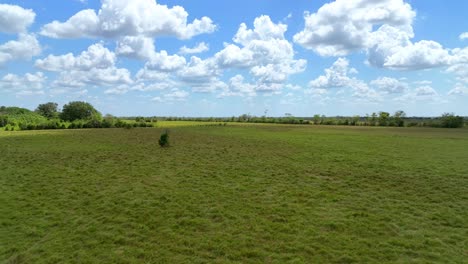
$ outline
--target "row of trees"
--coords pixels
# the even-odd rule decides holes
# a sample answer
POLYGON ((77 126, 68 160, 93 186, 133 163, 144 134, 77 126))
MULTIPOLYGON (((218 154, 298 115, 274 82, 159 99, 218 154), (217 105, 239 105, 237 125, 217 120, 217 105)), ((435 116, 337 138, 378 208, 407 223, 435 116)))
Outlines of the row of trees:
POLYGON ((57 103, 49 102, 50 103, 41 104, 36 108, 35 112, 49 119, 60 119, 64 121, 69 121, 71 122, 77 120, 89 120, 93 119, 98 120, 102 119, 102 115, 90 104, 86 102, 75 101, 64 105, 62 112, 59 112, 57 103))
POLYGON ((290 114, 287 114, 283 117, 271 117, 263 116, 259 117, 248 114, 244 114, 238 117, 222 118, 201 118, 179 117, 160 117, 160 119, 170 121, 201 121, 224 122, 266 123, 291 124, 303 124, 326 125, 366 126, 377 126, 408 127, 412 126, 429 127, 437 127, 456 128, 463 127, 465 122, 464 118, 453 114, 448 113, 436 118, 408 117, 404 111, 396 111, 393 115, 388 112, 381 111, 383 112, 373 113, 364 117, 357 115, 350 117, 343 117, 339 116, 333 117, 327 117, 323 115, 315 115, 312 117, 295 117, 290 114))
POLYGON ((110 115, 102 116, 100 112, 95 109, 90 103, 77 101, 66 104, 60 112, 57 103, 51 102, 39 105, 34 112, 27 109, 15 107, 0 107, 0 127, 7 131, 20 130, 62 129, 98 128, 113 128, 153 127, 153 123, 144 120, 134 121, 128 121, 120 119, 110 115))
POLYGON ((158 119, 163 120, 207 121, 227 123, 225 122, 233 122, 271 123, 292 124, 337 125, 362 126, 392 126, 396 127, 411 126, 425 126, 434 127, 457 128, 463 127, 466 124, 464 118, 453 114, 447 113, 437 118, 420 118, 408 117, 404 111, 397 111, 393 115, 384 111, 367 115, 364 117, 359 116, 345 117, 327 117, 323 115, 315 115, 312 117, 295 117, 288 113, 283 117, 268 117, 265 115, 260 117, 244 114, 238 117, 222 118, 197 118, 175 117, 132 117, 121 119, 109 115, 103 116, 90 103, 77 101, 64 104, 62 111, 59 111, 58 104, 51 102, 39 105, 34 112, 27 109, 15 107, 0 107, 0 127, 4 127, 5 130, 19 130, 81 128, 104 128, 123 127, 127 128, 136 127, 152 127, 154 122, 158 119))

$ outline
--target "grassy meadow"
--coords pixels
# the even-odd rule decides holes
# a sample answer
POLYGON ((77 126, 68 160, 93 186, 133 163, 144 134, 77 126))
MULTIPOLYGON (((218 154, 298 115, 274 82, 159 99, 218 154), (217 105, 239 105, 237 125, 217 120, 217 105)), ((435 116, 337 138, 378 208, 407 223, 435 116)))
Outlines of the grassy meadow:
POLYGON ((23 131, 15 132, 0 131, 0 263, 435 263, 467 263, 468 252, 468 129, 399 128, 268 125, 241 125, 236 123, 220 126, 190 122, 158 122, 156 128, 23 131), (171 146, 167 148, 159 148, 158 138, 168 126, 171 146))

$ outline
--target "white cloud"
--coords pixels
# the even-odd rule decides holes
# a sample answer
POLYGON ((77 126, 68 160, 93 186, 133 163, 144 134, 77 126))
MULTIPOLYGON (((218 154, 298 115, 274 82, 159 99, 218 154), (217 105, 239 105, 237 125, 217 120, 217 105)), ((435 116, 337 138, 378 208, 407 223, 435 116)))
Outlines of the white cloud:
POLYGON ((187 22, 188 14, 181 5, 170 8, 165 5, 158 5, 155 0, 135 0, 131 1, 123 0, 102 0, 101 8, 98 13, 91 9, 82 10, 74 15, 65 22, 54 21, 51 23, 44 25, 41 31, 42 35, 54 38, 79 38, 83 37, 100 38, 116 38, 128 36, 145 36, 150 37, 169 36, 173 36, 183 39, 188 39, 196 35, 213 32, 216 28, 211 19, 207 17, 193 20, 191 24, 187 22))
POLYGON ((219 97, 234 96, 247 96, 251 97, 256 95, 256 89, 255 85, 248 83, 245 82, 245 78, 242 75, 238 74, 233 77, 229 80, 228 84, 222 93, 218 95, 219 97))
POLYGON ((409 103, 421 101, 426 102, 439 103, 443 103, 447 102, 446 100, 442 98, 436 90, 432 87, 428 85, 424 86, 421 86, 402 95, 402 96, 394 98, 395 101, 398 101, 406 104, 409 103))
POLYGON ((108 68, 94 68, 85 71, 75 70, 61 72, 59 77, 52 83, 56 87, 66 87, 77 88, 87 86, 93 86, 100 87, 114 85, 129 84, 133 83, 130 72, 124 68, 117 68, 113 66, 108 68))
POLYGON ((33 74, 27 73, 22 76, 10 73, 6 75, 0 79, 0 89, 4 91, 10 92, 14 92, 18 95, 24 95, 41 94, 45 93, 42 90, 47 79, 47 77, 41 72, 37 72, 33 74))
POLYGON ((465 33, 460 34, 459 38, 460 40, 464 40, 468 39, 468 32, 463 32, 465 33))
POLYGON ((11 33, 25 33, 27 29, 30 25, 34 23, 35 18, 36 14, 30 9, 25 9, 19 6, 15 5, 4 4, 0 4, 0 32, 11 33))
POLYGON ((325 70, 325 74, 313 80, 309 84, 310 86, 317 89, 325 89, 336 88, 351 87, 357 80, 348 76, 348 74, 354 72, 349 66, 349 61, 345 58, 340 58, 336 61, 335 61, 331 67, 325 70))
POLYGON ((406 70, 415 70, 431 68, 437 67, 444 66, 448 65, 450 59, 448 50, 444 49, 439 43, 433 41, 429 41, 423 40, 424 41, 417 42, 404 47, 400 47, 398 51, 388 56, 385 60, 384 67, 393 69, 406 70))
POLYGON ((386 93, 393 94, 405 93, 408 88, 408 84, 399 80, 393 78, 385 77, 381 77, 377 79, 370 82, 371 86, 375 87, 379 90, 386 93))
POLYGON ((116 60, 116 55, 105 47, 99 42, 88 47, 87 50, 76 56, 70 53, 58 56, 50 55, 43 59, 36 60, 35 66, 41 69, 54 72, 59 72, 59 77, 52 83, 56 87, 83 87, 88 85, 100 87, 104 86, 125 84, 128 85, 133 83, 130 72, 124 68, 118 68, 115 66, 116 60))
POLYGON ((376 91, 368 86, 365 82, 354 77, 351 77, 348 75, 358 73, 354 68, 350 67, 349 62, 346 58, 340 58, 335 61, 331 67, 325 70, 325 74, 316 78, 309 83, 311 90, 308 90, 308 93, 319 95, 325 90, 335 88, 347 88, 351 89, 353 97, 367 101, 381 101, 381 95, 376 91))
POLYGON ((156 70, 166 72, 173 72, 181 69, 186 65, 186 61, 184 57, 177 55, 168 55, 168 53, 164 50, 162 51, 154 54, 150 61, 147 63, 145 67, 151 70, 156 70))
POLYGON ((189 48, 185 46, 181 47, 179 51, 180 54, 194 54, 201 53, 205 52, 209 50, 209 45, 204 42, 200 42, 202 43, 198 43, 195 47, 191 48, 189 48))
POLYGON ((418 96, 423 97, 430 96, 434 96, 439 94, 431 87, 429 86, 422 86, 415 89, 415 95, 418 96))
POLYGON ((236 45, 232 44, 229 44, 224 47, 224 49, 215 54, 215 59, 218 65, 222 68, 228 68, 232 67, 239 68, 246 68, 250 66, 254 61, 253 56, 253 52, 248 49, 242 49, 236 45))
POLYGON ((187 91, 176 89, 178 88, 175 88, 171 90, 171 92, 164 94, 161 96, 155 97, 151 99, 152 101, 157 102, 162 102, 160 103, 168 102, 170 103, 176 101, 186 101, 187 97, 190 95, 187 91))
POLYGON ((30 60, 33 56, 37 56, 41 53, 42 49, 38 41, 34 35, 20 33, 18 39, 19 40, 12 40, 0 45, 0 66, 4 66, 7 62, 15 60, 30 60))
POLYGON ((355 52, 365 51, 368 56, 368 63, 373 66, 399 70, 419 70, 447 66, 457 59, 455 51, 447 49, 437 42, 429 40, 423 40, 413 43, 414 34, 412 25, 416 14, 411 5, 403 0, 380 0, 376 1, 360 0, 336 0, 321 7, 317 12, 312 14, 305 13, 305 28, 294 36, 294 41, 306 48, 314 51, 321 56, 343 56, 355 52))
POLYGON ((203 83, 211 80, 216 77, 220 75, 221 72, 217 69, 216 65, 214 65, 212 60, 206 59, 208 60, 203 60, 196 56, 192 56, 188 64, 178 72, 178 76, 184 81, 188 83, 203 83))
POLYGON ((83 71, 90 70, 94 68, 104 69, 110 67, 114 65, 116 61, 116 57, 114 53, 104 47, 102 43, 97 43, 88 47, 88 49, 77 56, 75 56, 71 53, 66 54, 57 56, 53 55, 49 55, 44 59, 40 59, 36 60, 35 65, 37 67, 44 70, 57 72, 69 70, 76 70, 83 71))
POLYGON ((153 39, 148 37, 142 36, 125 36, 117 41, 116 48, 116 54, 122 56, 138 59, 145 60, 150 60, 156 56, 154 41, 153 39))
MULTIPOLYGON (((223 69, 233 68, 242 69, 249 69, 250 74, 254 77, 255 81, 254 87, 258 91, 265 91, 270 92, 282 89, 289 76, 295 74, 305 71, 307 61, 300 59, 298 60, 294 58, 295 54, 292 44, 284 38, 284 34, 287 30, 287 25, 280 23, 274 24, 268 16, 263 15, 255 19, 253 25, 253 29, 249 29, 245 23, 242 23, 233 39, 235 44, 225 44, 224 49, 215 54, 214 61, 218 68, 223 69)), ((235 90, 231 92, 224 92, 224 94, 238 94, 235 90)))
POLYGON ((448 95, 468 95, 468 86, 466 86, 460 83, 456 84, 455 88, 454 88, 448 92, 448 95))
POLYGON ((343 56, 355 51, 359 51, 368 47, 368 42, 375 27, 381 25, 387 25, 395 27, 412 36, 412 29, 411 25, 416 14, 410 5, 402 0, 381 0, 377 1, 359 0, 338 0, 324 5, 315 13, 311 14, 306 12, 304 16, 305 22, 305 29, 294 36, 294 41, 307 49, 311 49, 323 56, 343 56))
POLYGON ((459 80, 463 81, 468 83, 468 47, 461 49, 454 49, 451 51, 453 55, 451 58, 451 65, 448 69, 448 73, 449 72, 455 73, 458 77, 459 80))

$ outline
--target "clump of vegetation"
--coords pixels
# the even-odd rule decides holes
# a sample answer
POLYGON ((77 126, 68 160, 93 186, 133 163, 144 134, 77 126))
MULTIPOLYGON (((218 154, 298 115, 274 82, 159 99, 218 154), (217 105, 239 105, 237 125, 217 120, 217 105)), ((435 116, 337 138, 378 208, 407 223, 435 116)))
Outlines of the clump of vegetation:
POLYGON ((448 128, 460 128, 464 126, 464 121, 463 117, 457 116, 456 116, 452 113, 444 113, 440 118, 440 123, 441 127, 448 128))
POLYGON ((60 115, 61 119, 65 121, 86 120, 101 120, 102 118, 101 114, 90 104, 86 102, 74 101, 76 102, 71 102, 68 104, 64 105, 62 112, 60 115))
POLYGON ((169 135, 168 130, 164 130, 166 131, 160 136, 159 142, 158 142, 161 147, 168 147, 169 145, 169 135))
POLYGON ((35 112, 47 118, 48 119, 56 119, 59 117, 58 104, 53 102, 49 102, 44 104, 38 104, 40 105, 36 108, 35 112))
POLYGON ((33 111, 24 108, 16 107, 10 107, 0 106, 0 129, 7 131, 30 130, 63 129, 103 128, 123 128, 146 127, 153 127, 157 120, 152 118, 142 118, 135 122, 131 119, 127 120, 122 120, 111 115, 107 115, 103 118, 100 112, 95 109, 92 105, 86 102, 71 102, 65 105, 62 112, 59 111, 58 104, 52 102, 41 104, 33 111))

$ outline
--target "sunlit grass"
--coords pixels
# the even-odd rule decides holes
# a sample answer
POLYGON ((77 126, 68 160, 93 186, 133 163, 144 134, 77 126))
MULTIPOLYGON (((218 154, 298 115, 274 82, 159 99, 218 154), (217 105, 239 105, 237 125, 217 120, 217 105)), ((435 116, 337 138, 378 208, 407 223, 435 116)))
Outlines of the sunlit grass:
POLYGON ((158 128, 71 130, 0 132, 0 259, 7 263, 285 263, 348 263, 419 262, 462 263, 467 259, 468 215, 468 131, 461 129, 340 127, 229 124, 225 126, 202 126, 195 122, 158 122, 158 128), (163 149, 158 146, 159 135, 168 127, 172 147, 163 149))

